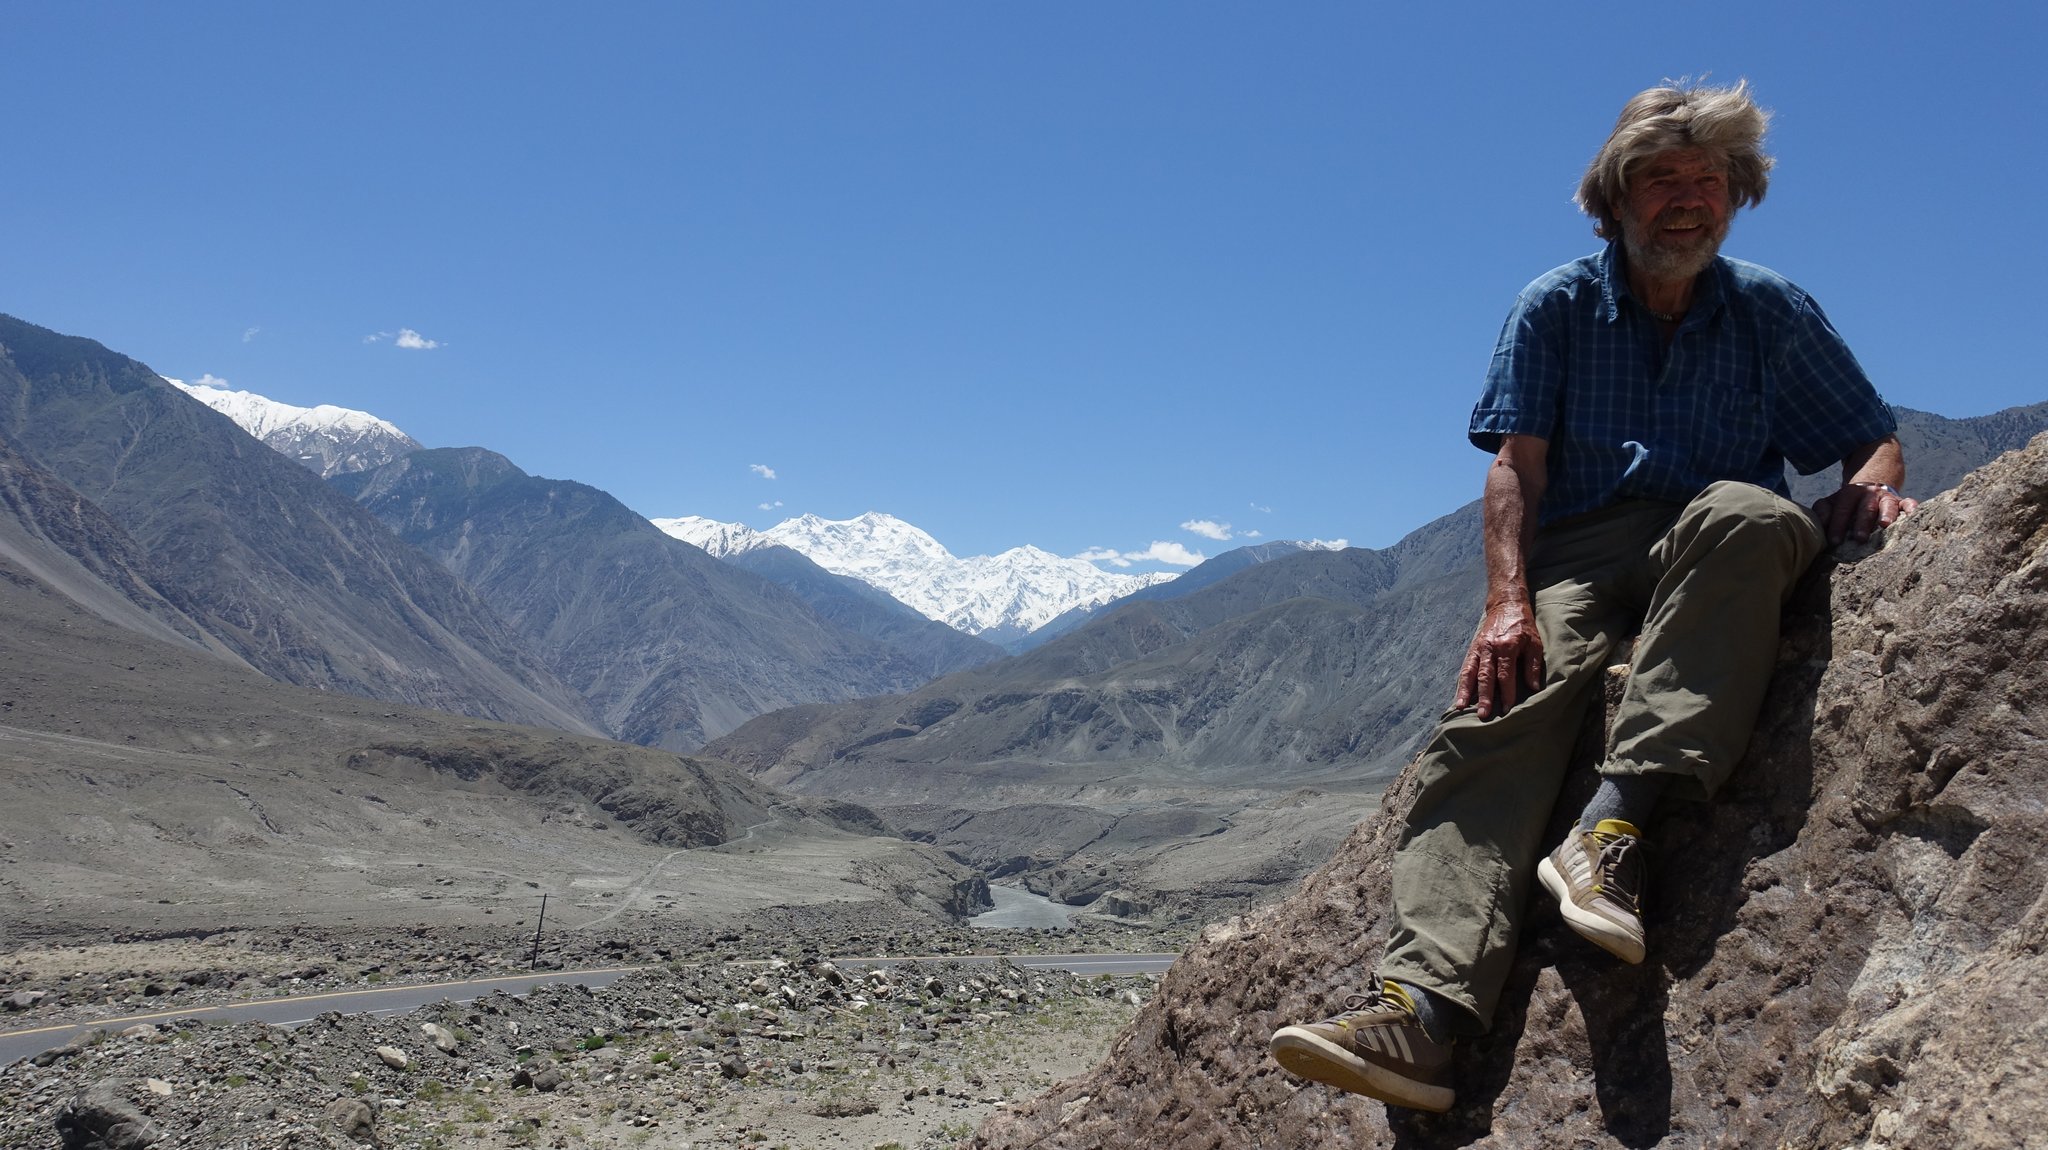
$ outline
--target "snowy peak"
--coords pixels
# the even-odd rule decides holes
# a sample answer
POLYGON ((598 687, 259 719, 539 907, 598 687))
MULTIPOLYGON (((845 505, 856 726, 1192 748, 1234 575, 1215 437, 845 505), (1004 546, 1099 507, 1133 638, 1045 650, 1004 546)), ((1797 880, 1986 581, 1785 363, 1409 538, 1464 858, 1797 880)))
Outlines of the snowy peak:
POLYGON ((305 408, 279 402, 253 392, 230 390, 207 383, 214 378, 206 375, 198 385, 164 377, 166 381, 193 398, 226 415, 249 434, 325 477, 377 467, 419 449, 420 445, 394 425, 369 413, 328 405, 305 408))
POLYGON ((870 511, 853 519, 836 521, 809 514, 789 519, 764 531, 694 516, 653 520, 658 528, 718 556, 770 545, 788 546, 830 572, 863 580, 931 618, 971 634, 1023 635, 1076 607, 1097 605, 1172 578, 1172 573, 1112 574, 1084 560, 1062 557, 1033 546, 1020 546, 993 556, 956 557, 928 533, 891 515, 870 511))
POLYGON ((713 556, 722 558, 730 555, 776 545, 761 533, 743 524, 723 522, 699 516, 684 516, 651 520, 654 526, 666 534, 700 548, 713 556))

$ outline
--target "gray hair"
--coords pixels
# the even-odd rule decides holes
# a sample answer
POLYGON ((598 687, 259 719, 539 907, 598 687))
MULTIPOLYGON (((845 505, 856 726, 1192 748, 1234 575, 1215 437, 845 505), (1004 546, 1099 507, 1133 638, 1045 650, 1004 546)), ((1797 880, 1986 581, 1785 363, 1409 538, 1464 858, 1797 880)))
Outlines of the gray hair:
POLYGON ((1727 89, 1694 85, 1684 79, 1639 93, 1626 104, 1609 138, 1586 170, 1574 200, 1596 223, 1595 234, 1611 240, 1621 234, 1619 211, 1626 199, 1630 170, 1640 162, 1667 150, 1698 147, 1719 158, 1726 166, 1731 210, 1753 205, 1764 199, 1773 160, 1762 147, 1771 114, 1754 102, 1746 79, 1727 89))

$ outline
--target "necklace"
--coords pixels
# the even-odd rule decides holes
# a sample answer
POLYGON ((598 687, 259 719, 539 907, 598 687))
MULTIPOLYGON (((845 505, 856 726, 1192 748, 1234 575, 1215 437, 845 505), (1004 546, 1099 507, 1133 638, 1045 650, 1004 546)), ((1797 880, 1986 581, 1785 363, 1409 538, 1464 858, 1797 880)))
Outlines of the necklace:
POLYGON ((1646 304, 1646 308, 1654 318, 1662 322, 1673 324, 1681 322, 1684 317, 1684 313, 1670 314, 1647 308, 1646 304))

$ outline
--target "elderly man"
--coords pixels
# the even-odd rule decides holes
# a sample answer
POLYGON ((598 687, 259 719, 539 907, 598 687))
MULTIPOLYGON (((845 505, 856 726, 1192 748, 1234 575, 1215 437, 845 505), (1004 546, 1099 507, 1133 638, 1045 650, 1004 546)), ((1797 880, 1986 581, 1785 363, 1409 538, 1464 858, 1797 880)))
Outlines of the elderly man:
POLYGON ((1911 510, 1893 416, 1811 296, 1768 269, 1717 255, 1735 209, 1762 201, 1771 161, 1761 148, 1768 118, 1742 83, 1733 88, 1657 87, 1630 100, 1576 196, 1608 247, 1540 277, 1520 294, 1499 339, 1469 438, 1494 455, 1482 494, 1488 591, 1483 618, 1464 660, 1454 706, 1417 762, 1422 784, 1393 863, 1393 926, 1378 974, 1331 1019, 1277 1030, 1271 1053, 1290 1072, 1401 1106, 1441 1111, 1453 1105, 1449 1052, 1454 1038, 1484 1033, 1494 1012, 1533 881, 1539 878, 1572 929, 1629 964, 1643 961, 1641 831, 1663 793, 1709 798, 1743 754, 1773 665, 1783 600, 1827 542, 1863 538, 1911 510), (1541 842, 1581 720, 1612 649, 1639 630, 1630 677, 1613 723, 1599 790, 1563 843, 1541 842), (1786 461, 1809 474, 1840 461, 1843 486, 1809 512, 1787 498, 1786 461))

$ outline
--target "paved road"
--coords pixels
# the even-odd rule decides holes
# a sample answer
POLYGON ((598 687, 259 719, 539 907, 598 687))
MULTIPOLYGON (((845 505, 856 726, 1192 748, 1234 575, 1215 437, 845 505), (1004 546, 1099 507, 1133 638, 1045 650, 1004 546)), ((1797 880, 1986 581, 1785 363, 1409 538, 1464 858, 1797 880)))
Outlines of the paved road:
MULTIPOLYGON (((218 1022, 265 1022, 290 1028, 328 1011, 384 1015, 402 1013, 445 999, 464 1003, 500 990, 523 995, 536 986, 554 983, 577 983, 592 987, 605 986, 640 967, 627 966, 533 973, 439 983, 367 988, 263 999, 212 1006, 196 1006, 72 1022, 49 1022, 30 1027, 0 1031, 0 1067, 63 1044, 87 1030, 102 1029, 111 1033, 139 1024, 194 1018, 218 1022)), ((1082 975, 1155 973, 1165 970, 1178 955, 1158 954, 1011 955, 1007 956, 924 956, 919 961, 991 962, 1002 957, 1026 968, 1070 971, 1082 975)), ((853 957, 833 960, 841 965, 894 966, 912 958, 853 957)))

